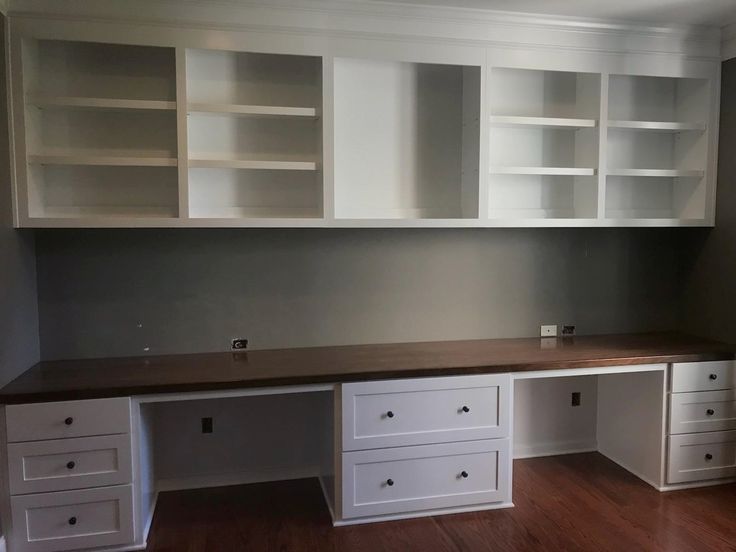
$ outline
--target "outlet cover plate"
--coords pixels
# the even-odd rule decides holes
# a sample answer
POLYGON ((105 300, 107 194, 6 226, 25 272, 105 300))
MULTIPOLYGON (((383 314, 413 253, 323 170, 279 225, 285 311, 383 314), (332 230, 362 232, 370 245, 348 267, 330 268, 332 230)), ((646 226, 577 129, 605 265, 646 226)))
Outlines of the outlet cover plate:
POLYGON ((540 337, 557 337, 557 325, 542 325, 540 329, 540 337))

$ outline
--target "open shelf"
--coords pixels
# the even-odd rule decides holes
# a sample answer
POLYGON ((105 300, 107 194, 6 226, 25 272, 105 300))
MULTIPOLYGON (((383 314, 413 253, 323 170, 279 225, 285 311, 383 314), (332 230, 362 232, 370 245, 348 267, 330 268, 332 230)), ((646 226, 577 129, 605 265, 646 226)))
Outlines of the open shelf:
POLYGON ((59 96, 44 96, 30 95, 26 97, 26 104, 41 108, 72 109, 131 110, 176 110, 176 101, 144 100, 114 98, 102 98, 59 96))
POLYGON ((318 110, 314 107, 267 106, 257 105, 227 104, 207 103, 188 103, 188 113, 204 113, 247 116, 254 117, 293 117, 316 118, 318 115, 318 110))
POLYGON ((596 174, 596 169, 590 168, 558 167, 525 167, 503 166, 492 166, 490 173, 496 175, 548 175, 552 176, 556 175, 561 176, 592 176, 596 174))
POLYGON ((489 200, 488 217, 494 219, 594 219, 597 215, 597 198, 598 190, 596 178, 590 177, 550 175, 506 175, 495 178, 492 187, 489 191, 489 200))
POLYGON ((269 160, 222 158, 198 158, 196 159, 190 159, 188 163, 190 168, 226 168, 241 169, 264 170, 316 171, 318 167, 317 162, 303 161, 269 160))
POLYGON ((596 127, 598 123, 597 119, 563 118, 545 117, 507 116, 499 115, 490 116, 490 122, 493 126, 506 127, 513 127, 517 126, 524 127, 540 128, 563 129, 571 129, 575 130, 585 128, 592 128, 596 127))
POLYGON ((667 219, 700 220, 705 219, 706 197, 705 179, 694 177, 673 177, 642 175, 622 176, 609 174, 606 186, 605 215, 607 219, 667 219))
POLYGON ((671 178, 675 177, 696 178, 702 178, 704 175, 704 171, 700 170, 659 169, 608 169, 607 174, 611 176, 647 177, 660 177, 671 178))
POLYGON ((625 120, 611 120, 607 122, 609 128, 648 131, 671 132, 698 131, 702 131, 706 130, 706 124, 703 122, 684 122, 662 121, 647 121, 625 120))
POLYGON ((60 218, 114 217, 169 218, 178 216, 178 196, 177 169, 169 167, 133 166, 66 165, 34 165, 29 168, 29 217, 60 218))
POLYGON ((480 67, 340 58, 336 58, 334 70, 335 112, 335 216, 340 219, 474 218, 478 216, 480 132, 480 67))
POLYGON ((29 155, 29 162, 33 164, 50 165, 70 165, 93 166, 128 166, 173 167, 177 165, 177 158, 137 156, 139 157, 110 156, 77 154, 71 155, 37 154, 29 155))

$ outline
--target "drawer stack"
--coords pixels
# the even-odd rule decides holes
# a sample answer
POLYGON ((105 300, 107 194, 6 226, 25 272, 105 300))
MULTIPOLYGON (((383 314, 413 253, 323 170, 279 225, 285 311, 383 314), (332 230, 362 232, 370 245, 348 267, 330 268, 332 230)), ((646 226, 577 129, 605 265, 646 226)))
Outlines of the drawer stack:
POLYGON ((711 362, 675 363, 672 367, 669 401, 668 474, 668 484, 689 483, 736 477, 736 363, 732 361, 715 361, 711 362))
POLYGON ((416 515, 426 510, 481 507, 510 502, 511 461, 509 447, 511 381, 509 375, 482 375, 355 383, 342 385, 341 394, 342 407, 341 456, 342 495, 341 506, 342 519, 387 516, 416 515))
POLYGON ((132 543, 134 539, 133 512, 130 398, 108 399, 6 406, 7 455, 12 522, 13 526, 10 552, 47 552, 112 546, 132 543))

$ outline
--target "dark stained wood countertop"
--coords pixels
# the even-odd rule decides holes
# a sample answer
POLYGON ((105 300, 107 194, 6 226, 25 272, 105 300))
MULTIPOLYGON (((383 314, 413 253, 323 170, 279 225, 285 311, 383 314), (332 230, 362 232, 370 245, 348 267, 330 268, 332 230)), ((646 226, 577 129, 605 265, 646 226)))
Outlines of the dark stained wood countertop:
POLYGON ((735 359, 736 346, 677 333, 646 333, 636 334, 588 336, 547 340, 536 338, 427 342, 263 350, 232 353, 212 353, 39 362, 0 390, 0 404, 8 404, 149 394, 328 383, 397 378, 497 373, 673 362, 724 360, 735 359))

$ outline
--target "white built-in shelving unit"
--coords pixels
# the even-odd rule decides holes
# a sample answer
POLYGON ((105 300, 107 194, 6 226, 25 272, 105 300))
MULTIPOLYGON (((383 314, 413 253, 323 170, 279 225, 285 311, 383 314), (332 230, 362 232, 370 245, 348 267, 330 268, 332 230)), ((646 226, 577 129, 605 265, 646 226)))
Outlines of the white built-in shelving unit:
POLYGON ((100 43, 100 35, 54 22, 29 24, 14 31, 11 47, 16 224, 26 227, 247 226, 700 226, 713 224, 718 75, 716 66, 694 62, 663 67, 654 59, 644 62, 585 53, 539 55, 477 46, 432 45, 380 41, 295 39, 238 31, 237 39, 211 32, 111 33, 110 43, 100 43))

